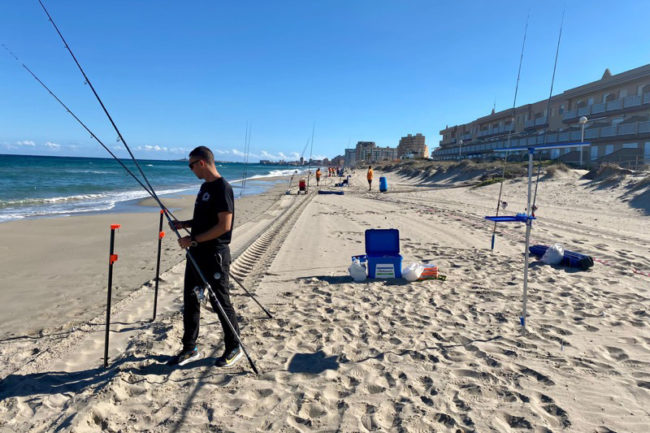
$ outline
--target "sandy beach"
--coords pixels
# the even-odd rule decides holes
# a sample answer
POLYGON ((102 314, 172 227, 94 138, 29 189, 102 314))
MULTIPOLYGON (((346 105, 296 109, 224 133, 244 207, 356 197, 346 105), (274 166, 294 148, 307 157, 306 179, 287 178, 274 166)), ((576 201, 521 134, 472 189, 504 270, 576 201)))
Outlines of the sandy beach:
MULTIPOLYGON (((308 195, 284 194, 284 183, 267 193, 238 200, 232 271, 275 317, 270 320, 237 285, 232 290, 244 343, 261 374, 255 375, 245 359, 227 370, 212 366, 223 349, 220 323, 209 307, 203 310, 199 342, 203 359, 177 369, 165 366, 166 359, 180 348, 184 259, 171 236, 165 237, 158 318, 151 322, 158 211, 9 222, 0 226, 2 244, 0 310, 0 432, 363 432, 368 431, 423 432, 648 432, 650 424, 650 193, 637 176, 585 180, 585 171, 571 170, 541 177, 531 244, 562 243, 565 248, 594 256, 595 266, 587 271, 545 265, 533 259, 529 269, 528 324, 526 333, 520 327, 523 273, 524 225, 498 226, 494 252, 489 248, 493 225, 483 218, 494 213, 500 184, 474 188, 480 177, 469 171, 429 173, 425 176, 397 171, 385 172, 378 166, 372 191, 368 191, 364 170, 356 170, 344 195, 317 195, 313 177, 308 195), (400 232, 400 249, 405 262, 435 263, 448 279, 412 282, 401 279, 353 282, 347 272, 351 256, 364 253, 364 231, 370 228, 397 228, 400 232), (120 223, 109 369, 102 368, 109 223, 120 223), (379 176, 387 176, 388 193, 377 191, 379 176)), ((525 210, 525 179, 505 181, 503 194, 510 214, 525 210)), ((190 215, 193 197, 171 203, 180 219, 190 215)), ((320 188, 333 191, 338 178, 325 178, 320 188)))

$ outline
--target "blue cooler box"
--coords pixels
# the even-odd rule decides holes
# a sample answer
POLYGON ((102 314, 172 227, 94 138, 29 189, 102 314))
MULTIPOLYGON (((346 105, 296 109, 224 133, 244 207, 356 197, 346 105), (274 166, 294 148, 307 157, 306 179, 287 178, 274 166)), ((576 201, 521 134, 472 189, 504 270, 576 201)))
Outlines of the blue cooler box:
POLYGON ((368 229, 365 233, 365 238, 366 252, 368 267, 368 278, 401 278, 402 261, 402 257, 399 253, 399 231, 396 229, 368 229))

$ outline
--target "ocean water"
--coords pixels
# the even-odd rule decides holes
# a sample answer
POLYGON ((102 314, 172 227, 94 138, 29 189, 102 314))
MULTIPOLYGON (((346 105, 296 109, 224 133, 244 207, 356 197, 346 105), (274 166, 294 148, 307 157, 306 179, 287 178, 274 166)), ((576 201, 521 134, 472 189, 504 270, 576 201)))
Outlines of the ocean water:
MULTIPOLYGON (((83 213, 112 211, 141 198, 148 197, 148 193, 113 159, 11 155, 0 155, 0 222, 34 217, 62 216, 83 213)), ((139 164, 156 192, 163 200, 165 196, 184 193, 189 194, 196 193, 202 181, 196 178, 187 165, 187 161, 138 160, 139 164)), ((257 164, 224 163, 217 162, 218 171, 233 185, 235 197, 261 193, 273 185, 269 177, 292 175, 297 168, 289 166, 265 166, 257 164)), ((124 161, 125 165, 145 183, 133 161, 124 161)))

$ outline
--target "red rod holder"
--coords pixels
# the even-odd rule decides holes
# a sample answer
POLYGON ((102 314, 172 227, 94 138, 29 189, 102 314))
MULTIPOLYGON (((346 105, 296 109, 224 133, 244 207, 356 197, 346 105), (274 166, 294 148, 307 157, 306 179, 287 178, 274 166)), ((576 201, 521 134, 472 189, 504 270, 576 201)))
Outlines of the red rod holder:
POLYGON ((159 239, 163 239, 165 237, 165 233, 164 231, 160 231, 159 234, 159 239))
POLYGON ((116 254, 111 254, 109 260, 109 264, 114 264, 118 259, 118 255, 116 254))
POLYGON ((111 227, 111 230, 119 229, 122 226, 119 224, 111 224, 110 229, 111 227))

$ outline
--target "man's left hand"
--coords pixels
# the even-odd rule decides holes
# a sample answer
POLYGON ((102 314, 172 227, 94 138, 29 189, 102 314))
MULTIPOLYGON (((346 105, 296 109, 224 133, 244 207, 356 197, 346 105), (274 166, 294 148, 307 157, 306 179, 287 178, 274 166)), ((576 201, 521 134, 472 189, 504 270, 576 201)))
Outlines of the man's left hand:
POLYGON ((186 236, 178 239, 178 243, 181 248, 188 248, 191 246, 192 242, 191 238, 190 236, 186 236))

